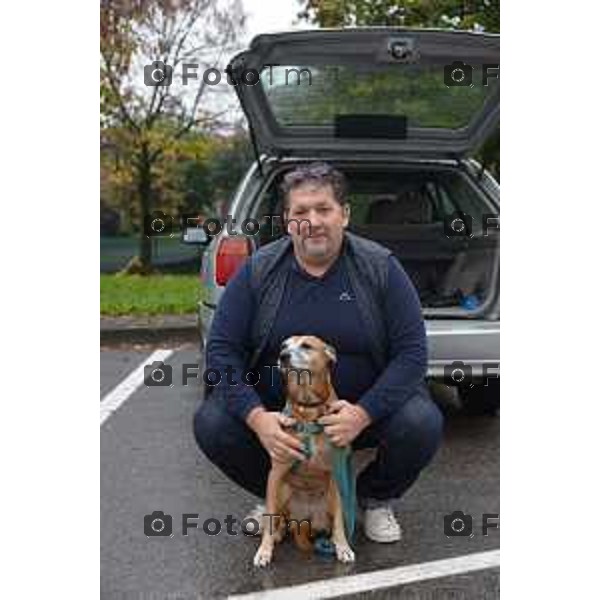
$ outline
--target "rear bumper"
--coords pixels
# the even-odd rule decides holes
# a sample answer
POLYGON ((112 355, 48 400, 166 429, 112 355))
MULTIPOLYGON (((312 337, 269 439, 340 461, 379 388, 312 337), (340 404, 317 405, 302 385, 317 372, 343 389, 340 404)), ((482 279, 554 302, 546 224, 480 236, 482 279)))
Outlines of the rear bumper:
POLYGON ((428 376, 438 379, 445 379, 452 370, 456 367, 455 363, 459 362, 465 365, 474 379, 482 379, 500 377, 500 321, 449 320, 426 321, 429 359, 428 364, 428 376))

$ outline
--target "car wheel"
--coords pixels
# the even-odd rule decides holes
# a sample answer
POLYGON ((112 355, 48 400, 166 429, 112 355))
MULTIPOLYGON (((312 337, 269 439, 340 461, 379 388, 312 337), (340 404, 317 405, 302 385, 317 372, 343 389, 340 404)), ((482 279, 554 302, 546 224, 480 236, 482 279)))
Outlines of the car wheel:
POLYGON ((487 385, 481 384, 476 384, 472 386, 465 386, 460 388, 459 392, 463 410, 467 414, 475 416, 493 416, 497 414, 500 406, 500 379, 492 379, 487 385))

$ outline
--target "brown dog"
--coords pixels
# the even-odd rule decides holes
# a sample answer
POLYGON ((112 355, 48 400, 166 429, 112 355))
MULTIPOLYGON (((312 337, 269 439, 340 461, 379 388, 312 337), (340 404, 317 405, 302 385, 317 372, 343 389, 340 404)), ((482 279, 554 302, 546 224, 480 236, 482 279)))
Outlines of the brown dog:
MULTIPOLYGON (((310 456, 303 461, 283 463, 273 461, 269 475, 266 494, 266 515, 278 515, 263 518, 261 544, 254 558, 254 565, 260 567, 268 565, 271 561, 275 544, 282 540, 287 528, 292 532, 297 545, 303 550, 312 550, 314 533, 318 531, 326 532, 334 546, 337 559, 343 562, 354 562, 354 554, 347 541, 341 497, 332 472, 331 448, 323 430, 310 433, 310 456)), ((306 443, 306 433, 328 409, 330 404, 338 399, 332 385, 330 368, 336 359, 335 350, 319 338, 312 336, 292 336, 283 343, 279 361, 279 367, 286 390, 287 408, 291 416, 299 426, 288 432, 306 443), (297 430, 304 431, 304 437, 297 430)))

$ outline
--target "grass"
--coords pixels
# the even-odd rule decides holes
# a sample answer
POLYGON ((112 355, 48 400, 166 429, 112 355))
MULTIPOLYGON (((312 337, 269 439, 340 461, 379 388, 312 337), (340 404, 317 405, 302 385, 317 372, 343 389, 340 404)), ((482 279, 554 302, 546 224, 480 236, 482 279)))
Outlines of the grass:
POLYGON ((157 275, 149 276, 100 274, 101 300, 101 314, 109 316, 136 315, 184 314, 196 312, 198 300, 202 290, 198 274, 188 275, 157 275))

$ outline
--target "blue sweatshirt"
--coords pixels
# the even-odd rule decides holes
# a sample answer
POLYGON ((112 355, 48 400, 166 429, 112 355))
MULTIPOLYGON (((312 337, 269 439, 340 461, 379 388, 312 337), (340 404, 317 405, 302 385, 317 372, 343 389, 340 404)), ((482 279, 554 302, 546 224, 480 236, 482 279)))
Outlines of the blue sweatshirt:
POLYGON ((269 410, 282 410, 284 402, 280 376, 276 367, 279 349, 283 340, 292 335, 315 335, 333 346, 337 353, 337 361, 331 374, 338 397, 361 405, 375 422, 392 413, 414 393, 425 377, 427 364, 426 338, 419 297, 412 283, 396 258, 390 255, 388 292, 382 309, 389 339, 390 359, 386 368, 380 373, 373 362, 364 333, 365 328, 343 262, 339 258, 322 277, 311 276, 294 258, 291 275, 275 320, 268 346, 261 361, 260 378, 246 374, 252 352, 251 329, 256 300, 251 290, 249 260, 240 268, 228 283, 216 309, 206 348, 207 378, 216 382, 216 373, 210 374, 209 369, 215 369, 222 378, 216 387, 225 387, 224 396, 232 413, 243 421, 254 407, 262 405, 269 410))

